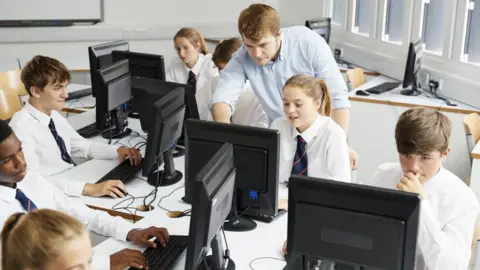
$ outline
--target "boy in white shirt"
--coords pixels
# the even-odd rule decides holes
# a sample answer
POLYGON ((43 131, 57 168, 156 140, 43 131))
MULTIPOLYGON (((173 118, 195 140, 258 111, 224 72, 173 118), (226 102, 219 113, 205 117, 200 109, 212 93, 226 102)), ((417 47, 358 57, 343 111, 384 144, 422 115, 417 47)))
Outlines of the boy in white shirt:
POLYGON ((331 119, 332 103, 329 89, 323 80, 305 75, 295 75, 285 82, 283 97, 283 104, 285 117, 278 118, 273 121, 271 129, 280 130, 280 165, 279 182, 286 182, 292 174, 302 175, 345 182, 350 182, 349 150, 345 134, 341 127, 331 119))
POLYGON ((422 199, 421 203, 419 229, 417 244, 417 254, 415 270, 453 269, 458 270, 468 269, 475 223, 480 209, 477 199, 471 189, 460 179, 449 171, 442 167, 442 162, 450 152, 449 143, 451 132, 451 122, 446 116, 439 112, 428 108, 417 107, 406 111, 401 115, 396 125, 395 136, 400 164, 387 163, 379 167, 372 180, 365 182, 365 184, 420 194, 422 199))
MULTIPOLYGON (((131 241, 136 244, 156 248, 155 243, 148 241, 152 237, 157 237, 164 247, 168 241, 168 231, 164 228, 150 227, 146 229, 133 229, 134 225, 119 217, 113 217, 105 212, 97 210, 92 210, 78 200, 67 196, 60 190, 42 177, 39 173, 27 169, 27 165, 24 156, 21 143, 13 131, 5 122, 0 120, 0 228, 11 215, 18 212, 30 212, 39 209, 50 209, 60 211, 70 215, 86 225, 88 229, 103 235, 113 237, 121 241, 131 241)), ((129 266, 143 269, 147 266, 145 257, 140 251, 125 249, 108 257, 98 256, 93 260, 94 269, 111 269, 118 270, 129 266)))
MULTIPOLYGON (((103 144, 93 143, 79 135, 62 115, 58 112, 64 108, 65 100, 68 96, 67 86, 71 79, 71 76, 64 64, 55 59, 43 56, 35 56, 22 70, 21 78, 29 95, 29 99, 24 108, 15 114, 9 123, 22 143, 24 148, 25 156, 31 169, 35 169, 46 177, 62 172, 75 166, 72 156, 84 158, 109 159, 114 159, 118 158, 122 161, 128 157, 131 163, 137 165, 141 160, 140 152, 136 149, 103 144)), ((60 182, 54 180, 54 184, 69 196, 78 196, 83 195, 96 197, 106 195, 116 198, 123 197, 127 190, 121 181, 113 179, 99 184, 87 184, 64 179, 60 182)))

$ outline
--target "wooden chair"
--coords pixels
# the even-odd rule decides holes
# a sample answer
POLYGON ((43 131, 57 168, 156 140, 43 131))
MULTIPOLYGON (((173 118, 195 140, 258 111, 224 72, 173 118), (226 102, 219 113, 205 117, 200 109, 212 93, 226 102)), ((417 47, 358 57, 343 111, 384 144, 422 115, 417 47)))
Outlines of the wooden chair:
POLYGON ((22 70, 18 69, 16 70, 12 70, 5 72, 1 72, 0 75, 0 83, 3 87, 1 88, 8 90, 13 90, 17 92, 18 96, 23 96, 28 94, 26 90, 24 85, 21 80, 21 71, 22 70))
POLYGON ((351 89, 349 90, 352 90, 366 83, 365 74, 364 75, 364 70, 360 68, 356 68, 354 69, 350 69, 346 71, 347 77, 350 84, 351 89))
POLYGON ((5 90, 0 84, 0 119, 3 120, 9 120, 14 114, 15 113, 21 109, 21 103, 18 95, 16 91, 11 91, 5 90))
POLYGON ((473 114, 466 115, 463 120, 465 132, 466 133, 467 145, 469 156, 472 163, 473 161, 471 154, 476 145, 480 140, 480 116, 475 113, 471 113, 473 114))

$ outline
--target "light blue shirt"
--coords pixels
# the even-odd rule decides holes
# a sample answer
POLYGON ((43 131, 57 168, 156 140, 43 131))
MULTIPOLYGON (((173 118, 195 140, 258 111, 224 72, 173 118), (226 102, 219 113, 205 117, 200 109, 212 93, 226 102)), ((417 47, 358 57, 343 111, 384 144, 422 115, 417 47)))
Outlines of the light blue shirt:
POLYGON ((263 66, 257 66, 255 62, 249 55, 244 45, 236 51, 226 66, 220 73, 220 77, 211 104, 220 103, 228 103, 234 112, 237 99, 244 87, 245 83, 248 79, 253 89, 271 122, 275 119, 284 116, 283 105, 283 87, 286 81, 291 77, 298 74, 305 74, 325 80, 332 94, 333 108, 338 109, 350 108, 347 86, 328 45, 320 35, 303 26, 297 26, 281 29, 282 40, 279 58, 263 66))

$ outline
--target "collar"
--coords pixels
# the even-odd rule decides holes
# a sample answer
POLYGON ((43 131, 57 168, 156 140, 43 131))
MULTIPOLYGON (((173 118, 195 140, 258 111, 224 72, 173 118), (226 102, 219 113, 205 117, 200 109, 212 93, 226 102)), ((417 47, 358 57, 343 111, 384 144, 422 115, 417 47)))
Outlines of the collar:
POLYGON ((12 203, 16 201, 15 196, 16 198, 16 187, 14 188, 9 187, 1 185, 0 186, 0 200, 2 200, 9 203, 12 203))
POLYGON ((279 61, 283 61, 286 56, 287 52, 287 43, 285 39, 285 37, 283 33, 281 33, 281 43, 280 52, 278 58, 279 61))
POLYGON ((292 128, 292 139, 296 140, 298 135, 300 135, 306 142, 308 144, 316 137, 320 128, 321 122, 323 117, 320 115, 318 113, 316 118, 310 127, 306 129, 303 133, 299 133, 297 129, 296 128, 292 128))
POLYGON ((435 181, 436 181, 436 179, 440 177, 441 179, 441 176, 445 170, 443 167, 443 165, 440 165, 440 167, 437 173, 429 180, 421 185, 425 188, 428 188, 431 184, 432 183, 435 181))
POLYGON ((201 53, 199 53, 199 56, 197 61, 195 65, 190 69, 185 65, 185 66, 187 69, 187 74, 190 71, 192 71, 195 75, 197 77, 205 58, 205 55, 201 53))
POLYGON ((25 108, 30 115, 34 118, 41 124, 47 126, 48 126, 51 120, 51 117, 42 112, 37 109, 32 105, 31 105, 29 101, 25 103, 25 108))

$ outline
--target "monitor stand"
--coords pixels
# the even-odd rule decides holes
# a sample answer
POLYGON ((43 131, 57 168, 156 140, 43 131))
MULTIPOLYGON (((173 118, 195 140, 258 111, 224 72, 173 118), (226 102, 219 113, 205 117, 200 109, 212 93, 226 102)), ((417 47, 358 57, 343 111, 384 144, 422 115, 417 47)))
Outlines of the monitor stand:
POLYGON ((118 139, 123 138, 130 135, 132 131, 130 128, 127 128, 128 120, 123 110, 123 106, 116 109, 116 110, 109 113, 109 117, 107 118, 106 123, 110 123, 108 128, 102 131, 102 137, 106 139, 118 139))
POLYGON ((156 166, 152 170, 149 174, 148 179, 148 183, 153 186, 158 187, 169 186, 177 183, 183 178, 183 174, 179 171, 175 169, 172 152, 172 146, 168 150, 163 153, 164 166, 164 170, 158 170, 159 158, 157 158, 156 166))
POLYGON ((221 229, 216 234, 216 235, 212 240, 210 244, 212 251, 212 255, 205 257, 200 266, 199 270, 214 269, 234 270, 236 269, 234 261, 230 258, 225 258, 225 253, 223 248, 223 244, 221 240, 221 229))
POLYGON ((238 193, 236 187, 235 189, 232 200, 232 205, 230 213, 225 223, 224 224, 224 230, 227 231, 234 231, 239 232, 250 231, 256 228, 257 224, 251 219, 238 214, 237 199, 238 193))
POLYGON ((402 95, 413 96, 417 96, 421 94, 421 89, 422 88, 418 89, 418 84, 417 82, 418 80, 416 75, 414 75, 414 77, 412 81, 412 89, 408 90, 403 90, 400 92, 402 95))

